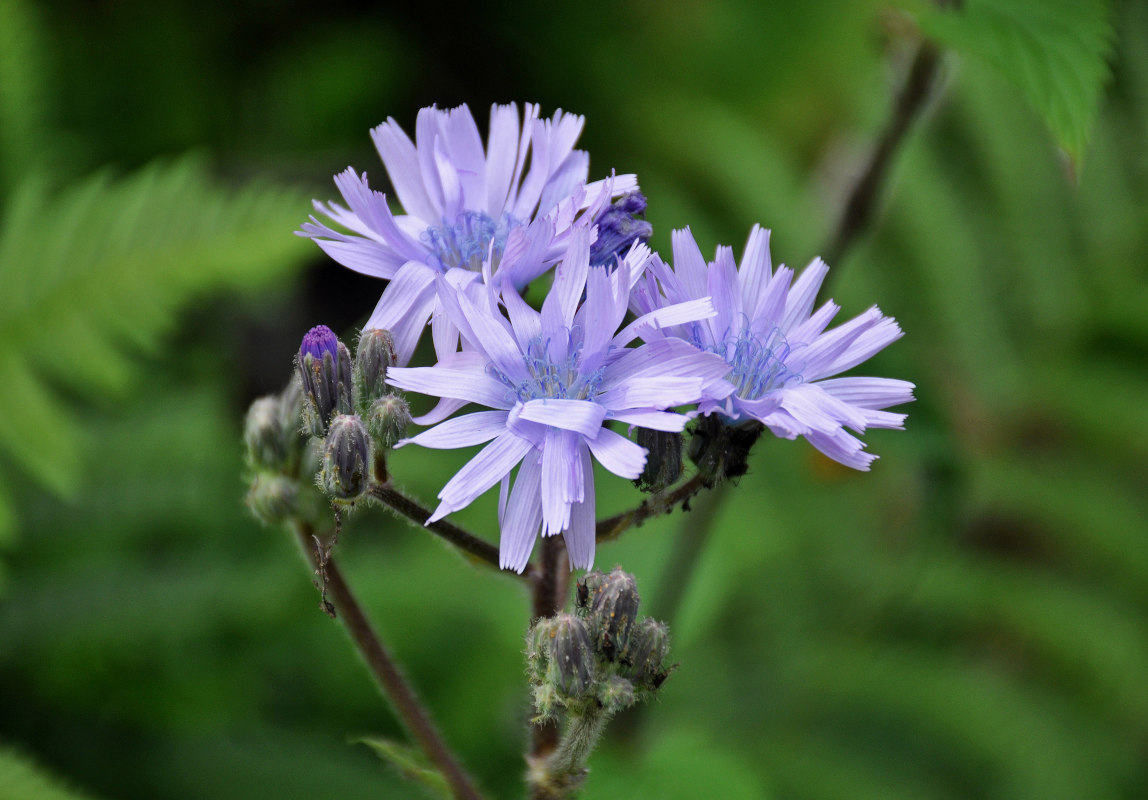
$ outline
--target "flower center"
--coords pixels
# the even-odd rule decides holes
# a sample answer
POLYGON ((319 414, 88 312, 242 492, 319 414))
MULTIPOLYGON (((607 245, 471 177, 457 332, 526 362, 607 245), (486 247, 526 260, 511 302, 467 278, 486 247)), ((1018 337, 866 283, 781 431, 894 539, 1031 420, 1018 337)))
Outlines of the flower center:
POLYGON ((492 365, 488 368, 492 374, 507 386, 513 399, 522 402, 538 399, 568 399, 593 400, 598 393, 603 377, 603 367, 586 376, 580 372, 581 350, 576 348, 566 359, 557 362, 552 360, 548 352, 548 342, 540 336, 533 339, 522 355, 529 377, 520 381, 514 381, 492 365))
POLYGON ((744 327, 735 335, 728 335, 724 342, 710 349, 724 357, 732 369, 727 379, 734 385, 738 396, 744 399, 758 399, 773 390, 795 381, 800 382, 802 378, 798 371, 802 367, 801 363, 787 364, 793 353, 784 335, 779 329, 774 328, 762 338, 744 327))
POLYGON ((492 268, 497 266, 503 254, 510 231, 521 224, 508 213, 497 221, 483 212, 462 211, 452 223, 444 218, 442 226, 429 226, 422 235, 422 241, 432 250, 428 262, 443 271, 459 267, 481 273, 484 258, 491 256, 492 268))

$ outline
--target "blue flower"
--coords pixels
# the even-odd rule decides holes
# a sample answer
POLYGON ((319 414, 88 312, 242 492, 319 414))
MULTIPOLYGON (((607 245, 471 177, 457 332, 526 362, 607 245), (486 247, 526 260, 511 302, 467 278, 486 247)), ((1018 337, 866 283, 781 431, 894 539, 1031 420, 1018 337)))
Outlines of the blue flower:
POLYGON ((631 303, 636 313, 647 313, 666 305, 711 296, 716 314, 708 319, 665 329, 662 335, 678 337, 724 358, 731 368, 722 390, 702 399, 698 407, 700 414, 719 414, 730 422, 757 419, 778 436, 791 439, 801 436, 832 459, 859 470, 867 470, 876 456, 863 451, 865 444, 846 430, 862 433, 868 428, 902 428, 905 415, 883 409, 913 400, 911 382, 886 378, 864 377, 831 378, 863 362, 903 335, 895 320, 882 314, 876 306, 832 330, 825 330, 839 309, 831 300, 813 312, 814 301, 829 268, 817 258, 793 282, 794 272, 784 266, 772 269, 768 246, 769 231, 753 227, 739 269, 729 247, 718 247, 714 261, 707 264, 688 228, 672 232, 673 270, 654 256, 645 275, 632 294, 631 303))
POLYGON ((509 284, 499 293, 489 281, 476 300, 439 282, 444 312, 460 330, 466 346, 430 367, 388 369, 388 381, 399 388, 445 398, 436 410, 420 420, 425 424, 439 421, 469 402, 493 408, 448 420, 406 441, 432 448, 456 448, 490 442, 443 487, 432 521, 466 506, 500 481, 501 566, 518 571, 526 567, 536 536, 564 535, 572 566, 590 568, 595 556, 595 499, 591 456, 612 473, 632 480, 641 474, 646 458, 645 449, 603 425, 609 420, 660 430, 681 431, 688 417, 665 409, 696 402, 730 370, 723 359, 679 340, 656 335, 658 326, 688 324, 714 313, 707 297, 654 309, 617 332, 627 310, 629 293, 650 252, 643 246, 634 247, 612 272, 589 268, 591 230, 579 227, 573 234, 540 313, 531 308, 509 284), (653 340, 635 348, 626 346, 639 337, 653 340), (511 488, 510 472, 520 464, 511 488))
POLYGON ((485 150, 475 121, 466 105, 447 111, 428 106, 418 113, 414 143, 392 118, 372 131, 372 136, 405 214, 394 216, 383 194, 370 189, 366 177, 349 168, 334 178, 346 205, 315 203, 316 210, 338 225, 334 228, 313 216, 300 230, 339 263, 353 270, 390 281, 364 329, 389 329, 394 337, 399 364, 407 364, 429 318, 437 352, 441 355, 457 348, 458 331, 442 312, 435 284, 441 275, 457 290, 473 288, 485 263, 520 287, 543 272, 562 255, 573 227, 587 224, 614 196, 636 189, 634 175, 622 175, 587 185, 589 158, 584 151, 573 149, 585 119, 558 111, 550 119, 538 119, 538 105, 527 104, 521 127, 516 105, 492 106, 489 137, 485 150))

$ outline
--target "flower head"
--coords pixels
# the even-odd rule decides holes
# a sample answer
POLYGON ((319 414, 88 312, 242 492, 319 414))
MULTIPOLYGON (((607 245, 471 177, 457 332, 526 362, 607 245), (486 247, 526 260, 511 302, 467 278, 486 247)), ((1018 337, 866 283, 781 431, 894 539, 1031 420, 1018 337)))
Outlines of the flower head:
POLYGON ((626 346, 639 337, 651 337, 658 325, 678 325, 702 319, 713 312, 709 299, 701 298, 652 310, 618 332, 635 278, 650 253, 643 245, 633 248, 613 272, 589 268, 590 230, 576 229, 540 312, 534 310, 508 285, 500 293, 488 282, 476 299, 452 291, 440 280, 440 301, 467 344, 463 351, 446 355, 434 367, 389 369, 387 381, 400 388, 445 398, 434 411, 416 422, 434 424, 471 401, 492 408, 445 421, 407 441, 431 448, 455 448, 490 442, 443 487, 431 522, 463 507, 500 481, 501 566, 520 571, 526 566, 536 536, 563 534, 573 567, 590 567, 595 553, 595 501, 591 455, 612 473, 632 480, 641 474, 646 458, 645 449, 603 425, 609 420, 661 430, 681 431, 688 418, 665 409, 695 402, 730 369, 721 358, 675 339, 660 337, 634 349, 626 346), (520 464, 511 488, 510 471, 520 464))
POLYGON ((338 225, 340 230, 312 216, 299 233, 312 239, 332 258, 351 269, 390 281, 364 329, 387 328, 394 336, 399 365, 407 363, 429 318, 439 355, 456 350, 458 331, 442 312, 435 283, 440 276, 457 288, 469 287, 479 279, 484 263, 522 287, 561 257, 573 226, 587 223, 614 196, 637 188, 632 174, 587 184, 589 155, 573 148, 584 123, 583 117, 557 111, 551 119, 539 119, 537 105, 527 104, 521 126, 516 105, 492 106, 489 135, 485 149, 473 116, 465 105, 447 111, 426 107, 418 113, 414 143, 392 118, 373 130, 371 134, 405 214, 393 215, 385 195, 370 189, 366 177, 349 168, 334 178, 346 205, 315 203, 316 210, 338 225))
POLYGON ((816 258, 795 281, 793 271, 783 265, 773 271, 768 248, 769 231, 753 227, 739 268, 729 247, 718 247, 715 260, 707 264, 688 228, 673 232, 673 270, 654 256, 645 277, 632 294, 632 306, 640 314, 668 305, 710 295, 716 312, 713 317, 663 330, 663 335, 679 337, 723 358, 731 368, 723 392, 703 398, 698 407, 701 414, 719 414, 731 423, 755 418, 777 435, 791 439, 802 435, 822 453, 848 466, 865 471, 876 457, 863 451, 864 443, 847 431, 863 432, 868 428, 902 428, 905 415, 882 410, 912 400, 913 383, 894 379, 862 377, 831 378, 869 358, 903 335, 898 325, 875 306, 841 326, 825 330, 840 308, 830 300, 814 312, 813 303, 829 268, 816 258))

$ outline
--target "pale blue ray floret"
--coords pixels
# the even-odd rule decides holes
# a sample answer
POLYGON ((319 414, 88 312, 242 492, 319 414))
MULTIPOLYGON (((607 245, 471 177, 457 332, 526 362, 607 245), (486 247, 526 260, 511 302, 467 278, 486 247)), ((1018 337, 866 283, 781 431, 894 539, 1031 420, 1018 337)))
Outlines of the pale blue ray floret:
POLYGON ((393 335, 399 365, 407 364, 429 319, 436 349, 441 356, 458 348, 458 331, 438 300, 437 277, 444 276, 457 290, 473 290, 486 263, 500 279, 508 278, 520 288, 549 268, 562 256, 573 230, 591 225, 614 196, 637 190, 634 175, 621 175, 588 184, 589 155, 573 148, 584 123, 583 117, 557 111, 550 119, 540 119, 538 105, 526 104, 521 122, 516 105, 493 105, 485 148, 473 116, 465 105, 449 110, 426 107, 418 113, 414 143, 392 118, 371 132, 404 214, 393 213, 385 195, 368 187, 367 177, 349 168, 334 178, 345 205, 315 202, 315 209, 329 221, 312 216, 299 233, 310 238, 331 257, 348 268, 389 281, 364 329, 388 329, 393 335))
POLYGON ((794 282, 793 271, 782 265, 774 270, 769 257, 768 232, 755 225, 750 234, 739 268, 729 247, 719 247, 713 262, 706 262, 688 228, 673 232, 673 268, 655 256, 632 294, 631 303, 635 313, 647 313, 663 306, 705 296, 712 298, 716 314, 707 320, 661 329, 660 335, 685 339, 701 349, 720 355, 731 367, 720 393, 702 397, 697 408, 702 415, 717 414, 732 425, 755 419, 783 438, 802 436, 827 456, 855 469, 866 470, 877 456, 864 452, 864 443, 846 430, 862 433, 868 428, 901 428, 906 415, 883 410, 913 400, 912 383, 895 379, 868 377, 831 378, 868 359, 903 335, 897 323, 874 307, 832 330, 826 330, 839 308, 831 300, 814 311, 815 298, 829 268, 816 258, 794 282))
POLYGON ((540 312, 531 308, 507 282, 497 290, 491 282, 477 297, 451 291, 446 281, 438 282, 444 310, 461 332, 465 349, 441 358, 434 367, 391 369, 387 376, 394 386, 443 398, 438 409, 420 420, 425 424, 440 423, 407 441, 428 447, 453 448, 488 443, 443 488, 432 521, 468 505, 500 481, 501 566, 520 571, 526 566, 536 537, 563 534, 572 566, 589 568, 593 563, 595 544, 595 499, 591 456, 612 473, 632 480, 642 472, 647 451, 604 425, 607 421, 680 432, 688 417, 666 409, 692 404, 705 395, 720 395, 729 366, 718 354, 702 352, 686 342, 653 334, 659 326, 687 324, 713 315, 713 306, 707 297, 657 308, 618 331, 626 312, 630 291, 649 256, 648 247, 634 246, 612 271, 590 268, 590 230, 575 230, 540 312), (492 409, 441 421, 470 401, 492 409), (648 340, 639 347, 626 347, 639 337, 648 340), (512 486, 509 474, 518 465, 512 486))

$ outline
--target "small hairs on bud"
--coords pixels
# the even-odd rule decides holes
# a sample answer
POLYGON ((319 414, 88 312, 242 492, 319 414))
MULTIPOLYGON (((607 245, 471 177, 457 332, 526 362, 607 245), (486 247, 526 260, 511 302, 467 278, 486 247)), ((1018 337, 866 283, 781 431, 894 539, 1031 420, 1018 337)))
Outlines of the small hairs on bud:
POLYGON ((356 349, 354 363, 354 391, 357 411, 366 418, 373 403, 387 393, 386 381, 386 370, 397 363, 394 340, 390 332, 384 329, 368 329, 361 332, 356 349))
POLYGON ((354 502, 366 492, 369 480, 370 448, 367 432, 361 420, 354 415, 335 415, 330 424, 330 428, 324 443, 322 465, 319 474, 319 483, 322 489, 336 501, 347 503, 354 502))

